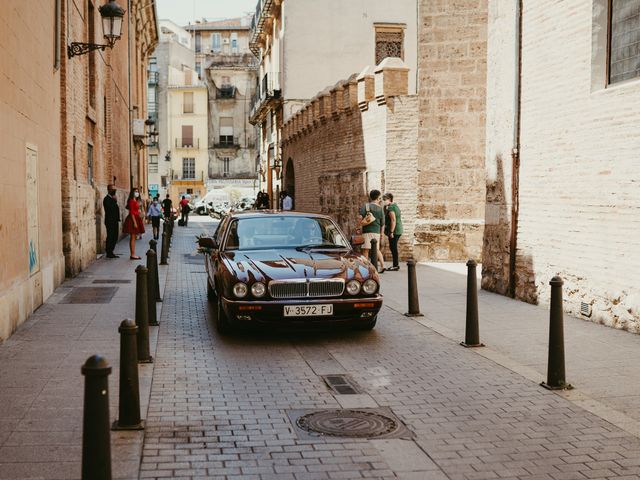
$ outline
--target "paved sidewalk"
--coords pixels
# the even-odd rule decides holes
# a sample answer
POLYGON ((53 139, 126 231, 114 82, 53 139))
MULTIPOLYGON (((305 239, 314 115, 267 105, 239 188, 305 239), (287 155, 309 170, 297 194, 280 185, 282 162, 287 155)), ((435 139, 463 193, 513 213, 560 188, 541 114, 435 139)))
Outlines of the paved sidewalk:
MULTIPOLYGON (((387 303, 373 332, 342 332, 293 335, 259 332, 220 337, 213 329, 211 309, 206 299, 204 266, 195 260, 195 234, 213 228, 200 218, 185 229, 176 229, 175 256, 184 255, 185 262, 171 262, 162 316, 140 478, 276 479, 280 480, 377 478, 382 479, 472 480, 501 478, 513 480, 640 479, 640 440, 629 433, 472 350, 463 349, 452 340, 395 311, 390 287, 385 284, 387 303), (310 437, 300 433, 289 417, 300 409, 348 408, 381 407, 391 409, 415 435, 413 439, 369 440, 364 438, 310 437), (322 374, 349 374, 363 391, 357 395, 340 395, 329 390, 321 379, 322 374)), ((449 301, 443 285, 440 294, 443 311, 456 300, 452 282, 449 301)))
MULTIPOLYGON (((111 419, 117 419, 119 363, 119 335, 117 329, 123 318, 135 318, 135 267, 141 263, 146 265, 146 253, 151 236, 149 232, 137 244, 138 253, 144 260, 130 261, 127 240, 119 242, 115 252, 122 255, 119 259, 99 259, 75 278, 65 281, 43 305, 5 342, 0 345, 0 460, 0 479, 80 479, 81 469, 82 413, 84 378, 81 374, 81 366, 88 357, 97 353, 104 354, 113 368, 109 378, 111 419), (78 287, 116 288, 115 293, 108 303, 91 304, 83 303, 65 303, 65 296, 78 287), (94 283, 94 281, 127 280, 131 283, 94 283)), ((138 474, 143 432, 112 432, 113 479, 136 479, 138 474)), ((140 365, 141 398, 143 418, 147 409, 153 365, 140 365)), ((167 267, 160 267, 161 293, 164 289, 167 267)), ((156 327, 150 330, 153 351, 158 333, 156 327)))
MULTIPOLYGON (((567 380, 576 389, 562 394, 576 403, 640 437, 640 340, 640 336, 565 315, 564 331, 567 380)), ((535 306, 479 289, 479 319, 481 341, 488 347, 474 350, 478 354, 486 356, 536 382, 546 380, 549 318, 548 306, 535 306)), ((459 341, 464 339, 466 294, 466 267, 462 264, 429 264, 417 266, 421 312, 426 316, 417 321, 451 339, 459 341)), ((386 305, 401 313, 407 312, 407 272, 404 264, 400 272, 384 272, 383 279, 386 305)))

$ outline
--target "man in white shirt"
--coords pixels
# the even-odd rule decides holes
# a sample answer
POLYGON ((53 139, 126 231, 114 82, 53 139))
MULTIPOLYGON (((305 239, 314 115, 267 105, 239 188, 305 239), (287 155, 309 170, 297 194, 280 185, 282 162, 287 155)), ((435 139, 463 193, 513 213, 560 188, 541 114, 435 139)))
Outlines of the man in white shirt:
POLYGON ((289 211, 293 209, 293 200, 289 194, 285 191, 284 193, 283 191, 284 197, 282 203, 282 207, 284 211, 289 211))

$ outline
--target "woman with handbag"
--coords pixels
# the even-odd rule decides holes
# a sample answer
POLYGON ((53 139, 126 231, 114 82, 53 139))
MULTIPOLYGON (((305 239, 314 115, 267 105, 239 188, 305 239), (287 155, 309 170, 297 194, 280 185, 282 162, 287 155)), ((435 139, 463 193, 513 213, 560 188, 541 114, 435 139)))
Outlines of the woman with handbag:
POLYGON ((130 259, 135 260, 139 260, 142 258, 135 255, 135 248, 136 236, 145 232, 145 230, 140 213, 140 203, 138 202, 139 192, 137 188, 131 190, 126 207, 129 211, 129 212, 123 224, 123 232, 130 235, 130 259))

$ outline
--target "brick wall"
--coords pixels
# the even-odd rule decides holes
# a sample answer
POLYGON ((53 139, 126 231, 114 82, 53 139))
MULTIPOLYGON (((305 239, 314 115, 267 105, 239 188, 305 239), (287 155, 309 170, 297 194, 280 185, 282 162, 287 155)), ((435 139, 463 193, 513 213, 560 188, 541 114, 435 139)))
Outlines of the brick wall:
POLYGON ((482 244, 485 193, 484 170, 487 0, 459 0, 452 2, 420 0, 419 81, 420 115, 418 153, 418 203, 415 238, 416 257, 423 260, 442 261, 459 261, 471 257, 480 259, 482 244))
POLYGON ((335 218, 348 235, 356 228, 359 209, 366 201, 368 191, 374 188, 392 192, 402 210, 405 232, 400 244, 401 256, 406 259, 411 256, 416 203, 415 198, 416 184, 415 169, 417 158, 417 96, 408 94, 408 70, 399 59, 387 59, 376 69, 369 67, 359 76, 353 76, 320 93, 288 121, 284 127, 283 157, 287 166, 292 161, 295 173, 295 205, 297 210, 327 213, 335 218))
MULTIPOLYGON (((606 2, 540 0, 536 2, 524 2, 522 38, 522 71, 520 209, 517 236, 517 297, 540 303, 548 303, 550 278, 557 274, 564 278, 565 310, 579 315, 581 301, 592 308, 591 320, 631 331, 640 331, 640 289, 638 285, 640 266, 639 207, 640 203, 638 163, 640 110, 640 82, 636 80, 606 88, 601 75, 605 68, 604 59, 596 54, 606 49, 606 36, 597 38, 598 32, 606 32, 606 8, 606 2)), ((506 112, 513 112, 513 75, 496 76, 492 73, 491 94, 497 101, 490 104, 488 132, 492 149, 488 158, 492 163, 490 182, 499 183, 495 159, 502 158, 505 179, 510 182, 509 138, 513 135, 512 116, 506 112)), ((492 6, 489 27, 490 34, 489 63, 491 72, 513 72, 515 36, 508 37, 504 27, 515 26, 515 11, 502 5, 492 6)), ((503 268, 484 272, 483 283, 504 283, 503 268)), ((485 255, 503 248, 504 241, 497 233, 498 246, 490 237, 485 240, 485 255)), ((506 202, 496 202, 492 209, 494 219, 504 210, 506 202)))

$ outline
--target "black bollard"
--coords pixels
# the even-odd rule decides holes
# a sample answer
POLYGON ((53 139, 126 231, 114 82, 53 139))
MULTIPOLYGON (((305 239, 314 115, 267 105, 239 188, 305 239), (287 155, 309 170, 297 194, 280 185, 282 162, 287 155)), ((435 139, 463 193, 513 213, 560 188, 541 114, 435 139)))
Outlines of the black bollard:
POLYGON ((164 230, 162 234, 161 251, 161 256, 160 265, 168 265, 167 259, 168 255, 168 246, 169 238, 168 231, 164 230))
POLYGON ((85 378, 83 421, 82 469, 82 480, 111 480, 111 461, 109 407, 108 376, 111 372, 111 368, 105 358, 99 355, 95 355, 86 360, 81 369, 82 374, 85 378))
MULTIPOLYGON (((155 302, 162 301, 160 296, 159 281, 157 254, 153 249, 149 249, 147 253, 147 266, 149 278, 149 290, 151 297, 155 302)), ((152 317, 150 314, 150 324, 152 324, 152 317)))
POLYGON ((419 302, 416 273, 416 261, 412 259, 407 262, 408 282, 408 312, 403 315, 409 317, 417 317, 424 316, 420 313, 419 302))
POLYGON ((551 289, 550 310, 549 344, 548 357, 547 382, 542 382, 541 385, 546 388, 552 390, 566 390, 573 389, 572 385, 566 383, 565 372, 564 338, 563 327, 563 305, 562 290, 563 280, 558 276, 554 276, 550 282, 551 289))
POLYGON ((157 253, 157 242, 155 239, 151 239, 149 242, 149 245, 152 250, 157 253))
POLYGON ((378 259, 377 255, 378 249, 378 244, 377 240, 373 239, 371 241, 371 248, 369 253, 370 259, 371 262, 376 270, 377 272, 378 268, 378 259))
MULTIPOLYGON (((156 261, 155 254, 150 248, 146 253, 147 261, 147 269, 148 273, 147 278, 147 300, 148 306, 147 310, 148 314, 148 326, 158 326, 155 293, 154 265, 156 261)), ((157 276, 157 265, 155 265, 156 271, 157 276)))
POLYGON ((135 314, 135 322, 138 328, 137 337, 137 350, 139 363, 152 363, 153 360, 150 354, 149 339, 149 333, 148 329, 149 325, 148 308, 148 293, 147 281, 148 271, 146 267, 139 265, 136 269, 136 291, 135 314))
POLYGON ((122 321, 118 330, 120 334, 120 368, 119 391, 119 415, 117 420, 113 423, 112 430, 141 430, 144 428, 143 423, 140 417, 140 407, 139 384, 137 356, 137 332, 138 328, 132 320, 126 319, 122 321))
POLYGON ((477 263, 471 258, 466 264, 468 268, 467 281, 466 317, 465 340, 459 344, 468 348, 481 347, 485 346, 480 342, 479 333, 478 302, 477 295, 477 284, 476 271, 477 263))

